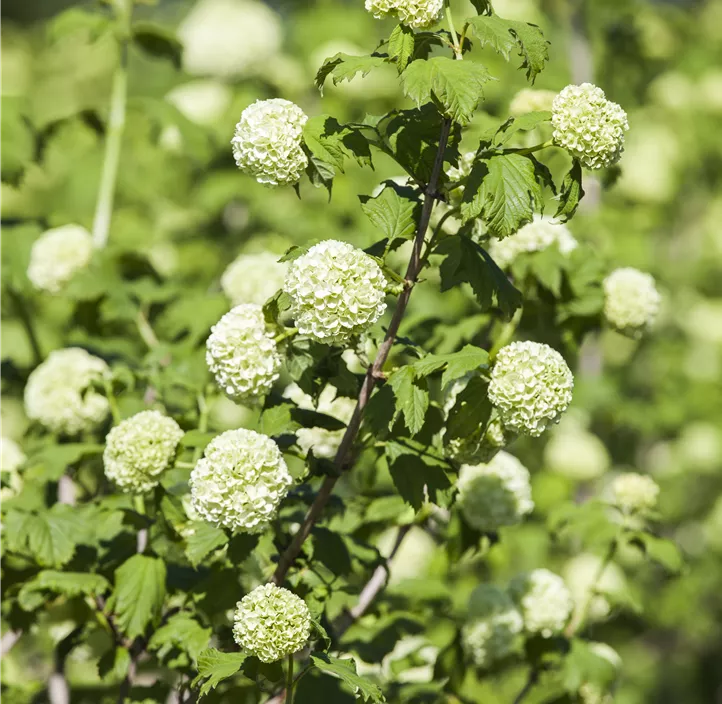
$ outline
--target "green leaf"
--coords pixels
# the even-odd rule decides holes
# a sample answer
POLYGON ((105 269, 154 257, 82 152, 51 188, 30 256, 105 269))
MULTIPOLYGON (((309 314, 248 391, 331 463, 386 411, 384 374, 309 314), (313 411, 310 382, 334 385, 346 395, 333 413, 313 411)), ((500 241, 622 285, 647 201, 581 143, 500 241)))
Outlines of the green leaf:
POLYGON ((67 444, 54 444, 44 448, 39 452, 31 457, 28 463, 29 466, 43 465, 44 470, 43 476, 49 480, 58 480, 66 471, 69 466, 73 465, 88 456, 102 454, 105 445, 86 443, 69 443, 67 444))
POLYGON ((164 26, 150 22, 144 21, 134 23, 132 30, 132 39, 142 50, 154 57, 170 60, 177 69, 181 69, 183 46, 174 33, 164 26))
POLYGON ((335 168, 312 154, 309 157, 309 162, 305 170, 311 184, 316 188, 326 188, 330 200, 332 191, 333 179, 335 175, 335 168))
POLYGON ((98 595, 110 589, 110 583, 102 575, 90 573, 63 572, 48 570, 42 570, 33 579, 23 585, 18 595, 18 603, 23 610, 30 611, 42 604, 46 597, 46 593, 59 594, 69 597, 81 595, 98 595))
POLYGON ((203 628, 189 613, 181 612, 172 616, 167 623, 154 632, 148 644, 149 650, 161 650, 176 647, 187 653, 193 661, 197 661, 202 651, 206 650, 212 633, 212 628, 203 628))
POLYGON ((408 365, 401 368, 390 375, 388 382, 394 393, 396 401, 396 414, 402 412, 406 426, 413 435, 421 430, 429 404, 429 397, 428 390, 417 383, 413 366, 408 365))
POLYGON ((449 439, 466 438, 478 433, 479 429, 487 426, 492 410, 492 405, 488 398, 488 383, 480 377, 473 377, 457 396, 454 404, 449 413, 447 423, 447 432, 449 439))
POLYGON ((361 208, 375 227, 381 231, 391 246, 396 239, 404 240, 413 237, 416 229, 416 214, 419 204, 418 198, 412 198, 413 192, 410 188, 399 189, 388 183, 377 197, 361 196, 361 208))
POLYGON ((566 222, 573 217, 581 200, 584 197, 585 193, 582 187, 582 170, 580 162, 575 159, 570 170, 565 176, 562 182, 561 188, 557 198, 559 205, 555 214, 555 218, 559 218, 562 222, 566 222))
POLYGON ((338 678, 351 688, 357 699, 361 699, 366 702, 372 702, 376 704, 381 704, 386 701, 380 688, 375 684, 357 675, 355 663, 352 659, 346 659, 336 658, 323 653, 311 653, 311 661, 322 672, 338 678))
POLYGON ((185 541, 186 545, 185 552, 186 556, 193 567, 197 567, 212 551, 224 545, 228 542, 228 537, 224 530, 204 521, 194 521, 187 524, 185 531, 185 541))
POLYGON ((482 46, 489 45, 509 61, 511 49, 517 48, 519 53, 523 58, 522 68, 527 69, 527 78, 533 83, 537 75, 543 70, 545 63, 549 58, 548 44, 538 26, 520 21, 509 20, 494 15, 474 17, 467 20, 472 29, 482 46))
POLYGON ((450 483, 444 471, 442 464, 419 454, 413 450, 395 442, 388 442, 385 450, 390 473, 395 486, 401 497, 417 511, 421 508, 426 501, 436 502, 438 492, 449 488, 450 483))
POLYGON ((647 532, 640 531, 635 534, 635 540, 642 548, 648 557, 661 565, 671 572, 678 573, 682 570, 684 563, 682 555, 676 544, 670 540, 657 537, 647 532))
POLYGON ((162 559, 136 554, 124 562, 115 572, 115 589, 108 602, 109 609, 114 613, 119 626, 130 639, 142 635, 150 622, 158 623, 166 591, 166 567, 162 559))
POLYGON ((404 24, 400 24, 395 27, 390 36, 388 42, 388 46, 389 58, 396 62, 399 73, 403 72, 409 63, 414 53, 415 36, 413 30, 404 24))
POLYGON ((365 76, 374 69, 384 65, 386 62, 386 58, 377 55, 355 56, 344 53, 338 53, 331 57, 326 59, 317 73, 315 80, 316 85, 322 93, 324 83, 329 74, 331 75, 334 86, 345 80, 351 80, 358 72, 365 76))
POLYGON ((412 364, 417 377, 425 376, 441 369, 445 368, 441 383, 443 388, 450 382, 463 376, 468 372, 476 370, 486 365, 488 361, 488 353, 482 349, 468 344, 458 352, 442 355, 430 354, 412 364))
POLYGON ((461 124, 468 123, 483 97, 483 87, 491 78, 486 67, 470 61, 459 61, 446 57, 434 57, 427 60, 414 60, 401 75, 404 94, 416 102, 418 107, 432 100, 436 101, 442 105, 446 116, 461 124))
POLYGON ((591 644, 575 637, 571 642, 570 650, 564 660, 563 675, 563 683, 566 690, 575 694, 583 684, 591 684, 605 691, 613 684, 618 674, 618 670, 614 663, 596 652, 591 644))
POLYGON ((199 693, 201 697, 206 695, 218 685, 223 680, 233 676, 238 672, 246 659, 248 654, 240 652, 225 653, 211 648, 200 653, 198 657, 198 674, 193 681, 191 686, 195 688, 204 680, 199 693))
POLYGON ((502 144, 506 142, 515 134, 520 131, 529 131, 534 129, 544 122, 550 121, 552 115, 550 111, 534 111, 522 115, 518 117, 509 118, 499 129, 494 137, 497 144, 502 144))
POLYGON ((369 143, 366 138, 360 130, 340 124, 336 119, 328 115, 318 115, 309 119, 304 126, 303 131, 304 142, 312 154, 323 162, 343 171, 344 162, 346 158, 354 158, 362 166, 371 166, 371 155, 369 143))
POLYGON ((283 403, 266 408, 261 415, 259 422, 259 431, 270 437, 275 437, 283 434, 292 433, 299 428, 299 424, 291 418, 291 412, 294 408, 294 405, 290 403, 283 403))

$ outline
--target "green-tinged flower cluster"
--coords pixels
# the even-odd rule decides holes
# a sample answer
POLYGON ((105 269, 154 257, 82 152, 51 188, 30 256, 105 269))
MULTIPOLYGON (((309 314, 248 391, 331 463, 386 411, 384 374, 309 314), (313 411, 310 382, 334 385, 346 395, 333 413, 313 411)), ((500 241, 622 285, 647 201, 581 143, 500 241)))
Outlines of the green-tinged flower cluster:
POLYGON ((234 158, 239 169, 255 178, 258 182, 268 186, 293 185, 299 181, 308 162, 302 147, 303 128, 308 118, 300 108, 290 101, 278 98, 255 102, 244 110, 236 127, 232 143, 234 158))
POLYGON ((660 490, 656 482, 651 477, 631 472, 622 474, 614 479, 612 483, 612 490, 614 502, 623 512, 631 514, 646 514, 653 510, 656 506, 660 490))
POLYGON ((25 454, 21 448, 12 438, 2 437, 0 440, 0 472, 2 473, 0 491, 0 499, 4 501, 11 498, 19 493, 23 486, 23 482, 22 477, 19 471, 27 459, 25 454))
POLYGON ((585 615, 586 622, 598 622, 604 620, 609 614, 612 608, 610 601, 617 602, 626 591, 626 582, 624 574, 620 567, 614 562, 608 562, 600 574, 603 558, 592 553, 585 552, 575 556, 566 563, 562 572, 565 582, 569 588, 577 608, 581 612, 587 603, 585 615))
POLYGON ((604 302, 604 314, 608 323, 618 331, 633 337, 639 335, 654 322, 660 307, 660 295, 656 288, 654 279, 651 275, 630 267, 618 268, 605 278, 603 285, 605 297, 604 302))
POLYGON ((525 88, 516 93, 512 99, 509 106, 509 113, 513 116, 519 116, 530 112, 547 111, 552 111, 553 102, 557 94, 553 91, 546 90, 525 88))
POLYGON ((469 620, 462 628, 461 634, 463 648, 470 660, 478 667, 486 667, 518 651, 521 643, 521 634, 524 627, 523 618, 511 599, 505 591, 493 585, 483 584, 477 587, 471 595, 469 607, 469 620))
POLYGON ((80 226, 71 224, 49 230, 42 234, 34 243, 31 252, 27 275, 35 288, 53 294, 58 294, 79 270, 86 268, 92 257, 93 247, 92 237, 86 229, 80 226))
POLYGON ((489 398, 497 410, 505 429, 521 434, 539 437, 549 424, 557 422, 572 400, 573 376, 562 356, 546 344, 526 341, 510 343, 499 351, 491 376, 489 388, 489 398))
POLYGON ((254 304, 241 304, 226 313, 212 329, 206 344, 206 362, 218 385, 230 399, 242 402, 254 402, 269 392, 280 373, 281 360, 273 334, 267 331, 265 320, 261 306, 254 304))
POLYGON ((105 362, 80 348, 68 348, 51 352, 47 359, 34 370, 28 379, 24 393, 25 410, 30 419, 37 421, 50 430, 59 434, 72 435, 96 429, 107 417, 110 406, 106 397, 92 388, 93 384, 101 380, 110 370, 105 362))
POLYGON ((517 524, 533 510, 534 504, 532 499, 529 472, 516 457, 501 450, 488 464, 470 465, 462 465, 459 475, 458 486, 458 504, 467 523, 482 531, 495 531, 501 527, 517 524))
POLYGON ((514 234, 501 240, 491 240, 488 251, 500 268, 508 268, 520 254, 543 251, 554 244, 562 255, 568 255, 577 247, 578 243, 565 224, 554 222, 551 218, 535 215, 533 221, 522 227, 514 234))
POLYGON ((346 243, 334 240, 325 240, 315 245, 291 264, 283 289, 291 299, 290 311, 301 334, 327 344, 343 344, 353 336, 361 333, 378 320, 386 308, 385 297, 386 280, 376 261, 364 252, 346 243))
POLYGON ((311 635, 311 616, 308 608, 302 599, 288 590, 271 584, 265 584, 256 588, 238 602, 234 618, 233 635, 237 644, 246 651, 266 663, 275 662, 303 648, 311 635))
POLYGON ((553 137, 556 144, 565 149, 584 166, 590 169, 598 169, 615 164, 620 158, 624 143, 624 134, 628 129, 627 115, 619 105, 607 100, 604 91, 600 88, 589 83, 578 85, 569 85, 562 90, 553 101, 552 112, 553 137))
POLYGON ((169 466, 175 455, 177 447, 184 433, 174 420, 158 411, 148 410, 136 414, 111 429, 106 438, 106 445, 103 456, 105 475, 125 492, 142 493, 149 491, 159 483, 161 474, 169 466))
POLYGON ((269 252, 241 254, 227 267, 221 278, 221 288, 234 306, 245 303, 262 305, 282 287, 287 271, 287 264, 278 261, 279 256, 269 252))
POLYGON ((509 586, 510 594, 523 615, 525 630, 532 634, 539 634, 546 639, 562 631, 570 618, 574 607, 574 603, 570 592, 562 578, 546 569, 537 569, 513 579, 509 586))
POLYGON ((544 449, 544 464, 549 470, 574 480, 587 481, 598 477, 605 473, 611 464, 609 454, 604 444, 598 437, 587 430, 582 424, 565 417, 560 426, 554 430, 552 437, 544 449))
POLYGON ((397 17, 399 21, 408 26, 417 29, 427 28, 435 24, 439 19, 444 7, 443 0, 365 0, 365 9, 378 19, 389 17, 397 17))
POLYGON ((213 439, 191 473, 190 484, 193 508, 201 518, 213 524, 241 532, 254 533, 261 532, 274 517, 280 504, 293 482, 279 448, 269 437, 250 430, 237 429, 226 431, 213 439))

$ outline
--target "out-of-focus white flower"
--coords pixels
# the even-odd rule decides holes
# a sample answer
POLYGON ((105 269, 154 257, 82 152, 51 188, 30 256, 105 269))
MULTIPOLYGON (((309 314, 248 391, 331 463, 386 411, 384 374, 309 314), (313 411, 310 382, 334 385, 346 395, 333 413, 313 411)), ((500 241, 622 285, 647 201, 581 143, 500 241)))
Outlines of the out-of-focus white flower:
POLYGON ((183 62, 185 70, 192 75, 216 76, 226 78, 253 74, 262 68, 265 63, 279 51, 282 40, 282 26, 279 16, 266 4, 252 0, 200 0, 182 22, 178 30, 178 35, 184 45, 183 62))
POLYGON ((598 169, 612 165, 619 161, 624 145, 624 134, 628 129, 627 115, 619 105, 607 100, 603 90, 589 83, 578 85, 569 85, 562 90, 553 101, 552 112, 553 137, 556 144, 564 148, 588 169, 598 169))
POLYGON ((365 7, 375 18, 380 19, 391 16, 396 17, 404 24, 410 27, 418 29, 427 28, 433 25, 439 20, 443 7, 443 0, 366 0, 365 7))
POLYGON ((191 473, 190 480, 193 507, 201 518, 213 524, 246 533, 257 533, 263 531, 273 517, 292 483, 292 479, 278 446, 268 437, 251 430, 237 429, 224 432, 213 439, 191 473))
POLYGON ((311 634, 311 614, 303 599, 286 589, 269 583, 258 587, 241 599, 237 604, 234 620, 233 633, 234 639, 239 646, 265 663, 275 662, 302 649, 311 634))
POLYGON ((242 113, 231 142, 235 161, 240 170, 252 176, 260 183, 269 187, 294 184, 299 181, 308 162, 302 147, 303 128, 308 118, 298 106, 287 100, 279 98, 259 100, 247 107, 242 113))
POLYGON ((682 430, 674 446, 674 452, 675 456, 684 469, 702 472, 717 472, 722 464, 722 431, 714 422, 698 421, 686 425, 682 430))
POLYGON ((583 425, 576 423, 566 424, 566 418, 554 432, 544 451, 544 463, 549 470, 574 480, 586 481, 599 477, 607 471, 610 465, 610 459, 609 454, 603 442, 596 436, 588 431, 583 425))
POLYGON ((722 114, 722 70, 714 68, 707 71, 700 77, 698 86, 699 104, 710 113, 718 115, 722 114))
POLYGON ((715 503, 707 517, 704 523, 703 529, 706 543, 716 552, 722 554, 722 496, 720 496, 715 503))
POLYGON ((15 441, 3 436, 0 440, 0 471, 2 474, 2 486, 0 489, 0 500, 7 500, 18 494, 22 489, 23 485, 23 481, 19 470, 26 461, 26 455, 15 441))
POLYGON ((542 251, 555 244, 562 255, 568 255, 577 247, 578 243, 565 224, 556 222, 550 218, 535 214, 533 221, 519 229, 516 233, 501 240, 491 240, 488 251, 500 268, 508 268, 520 254, 542 251))
POLYGON ((30 259, 27 275, 35 288, 54 294, 59 293, 75 274, 86 267, 91 260, 93 249, 92 237, 86 229, 78 225, 65 225, 45 232, 35 241, 31 250, 30 259))
POLYGON ((604 316, 611 326, 620 332, 633 336, 638 335, 653 323, 659 310, 660 302, 660 296, 656 288, 654 278, 650 275, 630 267, 617 269, 607 276, 603 283, 605 297, 604 308, 604 316))
POLYGON ((593 589, 594 593, 591 599, 587 613, 587 619, 591 622, 601 621, 607 617, 611 610, 610 600, 606 596, 613 597, 622 593, 626 587, 626 581, 623 573, 616 563, 610 562, 603 571, 599 580, 595 584, 603 559, 591 553, 582 553, 569 560, 565 565, 563 571, 564 578, 573 596, 577 609, 583 608, 593 589))
POLYGON ((251 303, 262 305, 282 287, 288 268, 286 262, 279 262, 279 255, 268 252, 240 254, 226 269, 221 278, 221 287, 225 295, 230 299, 232 304, 251 303))
POLYGON ((386 280, 378 264, 366 253, 346 243, 333 240, 325 240, 313 246, 303 255, 292 262, 283 288, 291 300, 290 310, 300 333, 325 344, 343 344, 353 336, 361 333, 378 320, 386 308, 385 297, 386 280))
POLYGON ((106 438, 106 445, 103 455, 105 475, 125 492, 144 493, 154 488, 159 483, 161 475, 170 464, 176 452, 177 447, 184 433, 173 419, 155 410, 148 410, 136 414, 111 429, 106 438))
POLYGON ((553 91, 547 90, 533 89, 525 88, 516 93, 511 102, 509 108, 510 115, 517 116, 532 112, 545 111, 551 111, 554 100, 557 94, 553 91))
POLYGON ((92 385, 110 372, 106 362, 80 348, 68 348, 51 352, 47 359, 33 371, 28 379, 24 393, 25 408, 28 418, 39 422, 53 432, 69 435, 75 435, 82 431, 95 429, 106 419, 109 409, 108 398, 92 389, 92 385))
POLYGON ((269 392, 273 384, 280 374, 281 360, 273 334, 267 331, 261 306, 253 304, 241 304, 226 313, 212 329, 206 344, 206 361, 219 386, 229 398, 239 401, 254 402, 269 392))
POLYGON ((501 450, 488 464, 470 465, 461 465, 458 482, 458 503, 466 521, 472 526, 482 531, 494 531, 502 527, 519 523, 534 507, 531 491, 529 472, 516 457, 501 450))
POLYGON ((548 638, 562 631, 570 618, 574 605, 572 596, 563 579, 557 575, 545 569, 536 569, 529 573, 518 576, 510 584, 509 589, 511 596, 522 612, 526 631, 548 638))
POLYGON ((488 396, 498 412, 505 429, 535 437, 540 436, 549 424, 557 422, 572 400, 573 376, 561 355, 546 344, 526 341, 512 343, 500 349, 491 376, 488 396))
POLYGON ((218 81, 207 79, 209 80, 194 80, 175 87, 166 95, 165 99, 174 106, 188 119, 198 124, 205 125, 211 125, 217 122, 229 107, 232 97, 231 89, 226 85, 218 81))
POLYGON ((658 485, 651 477, 632 472, 619 475, 612 483, 612 491, 614 503, 625 513, 634 514, 646 514, 653 510, 656 506, 660 490, 658 485))

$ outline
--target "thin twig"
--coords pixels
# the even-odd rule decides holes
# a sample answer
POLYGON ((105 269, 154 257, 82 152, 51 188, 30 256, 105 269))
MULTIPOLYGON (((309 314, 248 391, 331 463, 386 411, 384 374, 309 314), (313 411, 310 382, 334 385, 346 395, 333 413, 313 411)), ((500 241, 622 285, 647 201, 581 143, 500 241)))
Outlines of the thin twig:
POLYGON ((512 704, 521 704, 521 703, 531 691, 538 681, 539 677, 539 670, 535 667, 530 670, 527 680, 525 684, 514 700, 512 704))

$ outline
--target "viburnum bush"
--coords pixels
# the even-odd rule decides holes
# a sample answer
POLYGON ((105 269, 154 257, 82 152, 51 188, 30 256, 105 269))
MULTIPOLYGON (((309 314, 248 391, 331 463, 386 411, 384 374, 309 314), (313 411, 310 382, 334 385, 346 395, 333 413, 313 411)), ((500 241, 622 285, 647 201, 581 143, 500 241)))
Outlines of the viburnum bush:
MULTIPOLYGON (((198 262, 211 255, 199 241, 182 266, 146 240, 148 214, 174 196, 155 170, 156 202, 142 201, 141 171, 153 168, 153 155, 124 172, 118 156, 138 155, 136 131, 152 133, 164 117, 152 102, 128 101, 127 52, 139 50, 180 63, 181 43, 162 29, 134 18, 131 0, 114 0, 111 13, 73 16, 115 47, 111 100, 95 155, 101 165, 92 231, 70 222, 58 223, 12 254, 3 285, 30 351, 27 363, 12 366, 7 387, 22 404, 29 423, 21 444, 3 439, 3 617, 8 643, 54 627, 54 663, 41 694, 8 687, 10 701, 255 702, 478 702, 487 701, 610 702, 625 662, 604 640, 603 622, 615 608, 638 608, 629 591, 608 586, 619 557, 678 571, 681 560, 674 543, 659 536, 657 482, 632 470, 589 484, 608 470, 605 449, 574 413, 574 378, 583 346, 605 329, 635 342, 654 333, 660 298, 652 276, 611 262, 567 229, 584 195, 583 176, 622 163, 628 116, 594 84, 570 85, 555 94, 526 87, 510 116, 470 127, 501 60, 517 62, 531 85, 546 66, 551 48, 538 25, 499 16, 487 0, 473 0, 474 15, 459 22, 448 3, 426 0, 365 2, 371 16, 400 22, 369 54, 334 53, 317 69, 316 87, 392 70, 405 99, 385 113, 352 120, 303 109, 287 98, 246 94, 237 126, 227 125, 225 158, 238 169, 200 187, 203 203, 221 201, 244 189, 261 210, 264 188, 295 190, 300 202, 285 201, 301 221, 323 206, 313 187, 335 196, 349 174, 362 170, 368 187, 353 207, 377 238, 363 249, 345 240, 344 219, 291 246, 269 236, 266 248, 214 259, 212 276, 198 262), (535 504, 541 470, 516 458, 518 447, 537 457, 546 449, 551 470, 581 480, 578 493, 535 504), (592 568, 580 578, 551 569, 554 546, 524 542, 529 524, 592 568), (401 556, 412 563, 433 561, 435 578, 393 576, 401 556), (83 655, 98 665, 93 682, 76 684, 68 672, 83 655), (38 335, 36 318, 65 320, 65 329, 38 335), (502 699, 491 699, 489 686, 509 675, 502 699), (378 162, 398 176, 374 183, 378 162)), ((155 147, 193 181, 185 156, 202 162, 205 145, 190 131, 165 130, 155 147)), ((181 229, 189 215, 180 202, 162 226, 181 229)), ((249 214, 225 209, 227 228, 249 214)), ((214 232, 215 217, 190 224, 214 232)), ((244 42, 245 27, 226 28, 244 42)))

